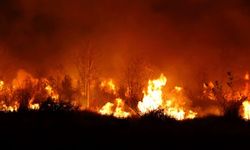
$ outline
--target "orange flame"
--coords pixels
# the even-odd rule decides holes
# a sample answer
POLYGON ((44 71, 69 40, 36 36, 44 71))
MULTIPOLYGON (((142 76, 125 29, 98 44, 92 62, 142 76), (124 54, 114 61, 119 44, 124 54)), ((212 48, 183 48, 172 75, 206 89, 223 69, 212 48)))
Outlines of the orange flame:
POLYGON ((112 107, 115 105, 113 103, 109 102, 107 102, 99 111, 100 114, 103 115, 112 115, 113 114, 112 107))
POLYGON ((50 85, 47 85, 45 88, 45 89, 50 97, 54 100, 58 100, 59 98, 59 96, 53 89, 50 85))
POLYGON ((242 115, 243 119, 248 120, 250 120, 250 102, 249 101, 245 101, 242 103, 243 109, 243 114, 242 115))
POLYGON ((245 80, 249 80, 249 73, 247 72, 244 77, 245 80))
MULTIPOLYGON (((163 109, 164 110, 164 114, 168 116, 177 120, 190 119, 192 119, 196 117, 197 113, 190 110, 186 111, 184 107, 185 107, 185 103, 182 103, 177 100, 177 98, 172 95, 172 99, 167 100, 163 100, 163 94, 162 89, 166 84, 167 80, 165 76, 161 74, 160 78, 155 80, 149 80, 148 85, 147 93, 145 92, 144 91, 144 96, 142 101, 139 101, 138 106, 139 111, 143 114, 159 109, 163 109)), ((182 89, 182 87, 176 86, 174 88, 174 93, 181 93, 182 89)))
POLYGON ((150 80, 148 81, 148 85, 147 92, 143 91, 144 95, 143 100, 141 101, 139 101, 138 106, 139 111, 143 114, 150 112, 154 110, 156 110, 161 106, 163 102, 162 97, 162 87, 165 86, 166 82, 167 82, 167 78, 162 74, 161 74, 160 78, 155 80, 150 80))
POLYGON ((101 89, 105 90, 107 92, 114 94, 116 94, 116 87, 113 80, 111 79, 107 80, 102 81, 100 85, 101 89))
POLYGON ((114 104, 110 102, 107 102, 99 111, 100 114, 105 115, 110 115, 108 116, 112 115, 117 118, 126 118, 132 115, 128 112, 124 111, 124 101, 123 103, 122 99, 118 98, 114 101, 116 102, 116 107, 117 108, 113 109, 114 104))

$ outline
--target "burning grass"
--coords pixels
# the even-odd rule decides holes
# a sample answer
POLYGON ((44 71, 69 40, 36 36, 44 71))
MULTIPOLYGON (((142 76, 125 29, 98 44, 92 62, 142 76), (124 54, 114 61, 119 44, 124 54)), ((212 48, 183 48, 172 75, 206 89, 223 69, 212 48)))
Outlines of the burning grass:
MULTIPOLYGON (((74 87, 70 76, 66 76, 59 81, 49 78, 36 78, 24 71, 20 71, 15 79, 10 83, 4 81, 0 81, 0 110, 4 112, 31 111, 29 110, 40 111, 77 111, 90 110, 98 113, 102 115, 113 116, 117 118, 140 117, 150 113, 161 110, 164 116, 180 121, 203 117, 207 115, 206 111, 207 107, 197 105, 193 105, 193 101, 188 95, 185 88, 179 86, 169 87, 167 83, 167 77, 162 73, 159 78, 149 79, 147 84, 141 93, 143 94, 142 98, 136 100, 130 97, 128 86, 125 91, 120 88, 113 79, 105 79, 95 83, 92 88, 96 90, 98 97, 95 97, 100 101, 96 104, 89 106, 91 99, 82 91, 80 87, 74 87), (132 105, 134 103, 137 105, 132 105)), ((211 110, 212 114, 221 116, 231 114, 229 115, 241 116, 244 120, 249 120, 249 103, 248 99, 250 91, 249 90, 249 76, 247 72, 237 85, 233 81, 233 75, 228 72, 228 80, 225 85, 217 81, 211 81, 204 83, 202 93, 200 93, 198 101, 202 101, 210 103, 214 103, 214 108, 211 110), (214 113, 218 110, 219 113, 214 113)))

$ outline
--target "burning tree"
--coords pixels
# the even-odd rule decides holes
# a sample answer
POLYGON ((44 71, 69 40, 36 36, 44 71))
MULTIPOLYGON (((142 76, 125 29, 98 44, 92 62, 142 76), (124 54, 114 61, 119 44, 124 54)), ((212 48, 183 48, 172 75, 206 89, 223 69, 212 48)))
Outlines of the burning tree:
MULTIPOLYGON (((235 81, 232 73, 228 71, 227 76, 227 80, 226 84, 222 84, 224 83, 218 81, 206 83, 202 86, 204 86, 204 90, 203 92, 207 98, 211 100, 216 101, 218 105, 222 110, 222 114, 230 116, 238 116, 239 110, 240 107, 243 101, 247 99, 248 95, 248 91, 246 93, 247 87, 245 86, 242 90, 242 83, 239 83, 240 87, 237 87, 236 81, 235 81)), ((247 82, 245 78, 243 82, 247 82)))
POLYGON ((33 88, 34 88, 30 77, 26 76, 24 80, 20 82, 23 82, 21 83, 16 87, 13 88, 17 88, 14 92, 14 99, 19 100, 19 111, 27 111, 28 109, 28 105, 32 95, 34 91, 33 92, 33 88))
POLYGON ((62 79, 61 87, 62 85, 60 95, 61 95, 61 99, 67 102, 69 102, 73 100, 73 96, 75 92, 72 85, 72 79, 69 75, 65 75, 63 81, 62 79))
POLYGON ((79 78, 79 87, 80 87, 83 99, 86 101, 86 106, 88 109, 90 105, 91 91, 91 86, 93 82, 94 78, 94 77, 96 74, 96 54, 91 46, 91 45, 89 42, 86 47, 80 51, 78 51, 76 55, 75 64, 79 78))
MULTIPOLYGON (((142 58, 136 57, 134 57, 130 59, 126 68, 125 67, 124 80, 122 81, 125 81, 123 86, 124 91, 123 91, 125 95, 123 97, 128 100, 127 101, 128 105, 134 109, 136 109, 138 101, 140 101, 143 97, 143 92, 142 94, 143 89, 146 85, 149 78, 152 72, 152 71, 148 66, 142 58)), ((122 91, 121 93, 120 91, 120 95, 123 95, 122 91)))
POLYGON ((149 113, 161 112, 165 115, 175 119, 177 120, 192 119, 196 117, 197 113, 191 110, 189 106, 188 105, 188 99, 182 94, 183 88, 178 86, 175 86, 173 90, 167 94, 165 95, 168 95, 165 100, 163 94, 163 88, 166 84, 167 83, 167 79, 162 73, 161 76, 157 79, 148 81, 148 86, 147 91, 143 91, 144 95, 143 99, 138 104, 138 108, 140 112, 141 115, 149 113))

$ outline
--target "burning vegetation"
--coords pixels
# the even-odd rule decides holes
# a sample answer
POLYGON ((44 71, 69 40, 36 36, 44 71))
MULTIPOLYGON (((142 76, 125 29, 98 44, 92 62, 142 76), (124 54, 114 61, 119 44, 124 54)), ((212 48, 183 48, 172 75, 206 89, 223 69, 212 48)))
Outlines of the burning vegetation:
MULTIPOLYGON (((117 83, 114 79, 105 79, 93 82, 93 84, 88 88, 89 92, 98 92, 99 99, 96 104, 90 95, 86 97, 84 93, 78 85, 73 85, 72 78, 67 75, 60 80, 59 81, 54 78, 35 78, 31 75, 23 70, 21 70, 17 73, 17 77, 10 82, 0 81, 0 96, 1 100, 0 110, 4 112, 31 111, 41 111, 45 110, 54 111, 66 110, 75 111, 90 110, 98 113, 102 115, 112 116, 118 118, 139 117, 155 111, 161 110, 165 116, 178 120, 193 119, 199 117, 207 116, 212 114, 206 113, 206 108, 193 103, 184 88, 179 86, 168 87, 168 82, 167 77, 162 73, 159 78, 153 79, 149 79, 146 85, 141 92, 142 98, 137 100, 136 106, 130 105, 131 98, 128 92, 130 87, 119 87, 117 83)), ((240 115, 243 119, 248 120, 250 119, 250 102, 248 99, 250 93, 249 88, 249 75, 247 72, 243 78, 236 82, 234 80, 232 73, 228 73, 228 80, 225 85, 223 83, 208 81, 207 83, 203 83, 203 89, 199 96, 201 101, 205 101, 214 105, 213 109, 216 111, 211 115, 226 115, 230 113, 235 113, 240 115)))
POLYGON ((128 1, 118 2, 114 0, 98 2, 76 0, 72 2, 64 1, 53 3, 49 1, 40 1, 35 2, 20 0, 12 2, 6 0, 0 4, 0 18, 4 21, 0 22, 0 53, 1 57, 0 70, 0 111, 5 112, 30 111, 82 111, 87 110, 95 112, 101 115, 112 116, 118 118, 140 117, 159 110, 167 117, 180 121, 214 115, 218 116, 237 115, 246 120, 250 120, 250 111, 249 107, 250 99, 250 78, 247 66, 249 58, 249 15, 247 11, 249 6, 244 0, 226 2, 204 1, 174 1, 154 0, 144 3, 128 1), (227 77, 221 77, 228 69, 233 71, 227 73, 227 77))
MULTIPOLYGON (((246 0, 149 0, 145 1, 91 0, 0 0, 0 119, 1 137, 7 140, 8 146, 37 142, 36 147, 46 140, 52 143, 66 143, 71 140, 72 145, 79 143, 82 147, 94 140, 102 148, 108 143, 109 147, 119 143, 119 147, 130 143, 134 145, 142 143, 147 148, 147 143, 152 144, 154 149, 161 142, 165 148, 174 141, 174 146, 183 145, 185 150, 188 144, 201 144, 196 139, 206 141, 204 137, 208 138, 208 144, 217 137, 216 142, 229 135, 237 138, 243 135, 250 136, 250 65, 250 10, 250 2, 246 0), (16 137, 22 141, 15 145, 11 140, 16 137), (159 137, 167 135, 171 140, 159 137), (48 138, 35 139, 43 135, 48 138), (82 140, 84 136, 89 140, 82 140)), ((137 149, 134 147, 126 149, 137 149)))

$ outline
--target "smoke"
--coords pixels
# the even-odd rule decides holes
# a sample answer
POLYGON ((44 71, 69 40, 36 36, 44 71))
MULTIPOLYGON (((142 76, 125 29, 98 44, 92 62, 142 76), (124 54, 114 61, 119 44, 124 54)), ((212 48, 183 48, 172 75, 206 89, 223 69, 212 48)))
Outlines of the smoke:
MULTIPOLYGON (((171 79, 187 83, 197 80, 197 76, 203 78, 201 74, 204 73, 209 77, 218 77, 224 75, 226 71, 238 72, 242 72, 249 69, 249 54, 250 32, 249 28, 250 24, 250 3, 246 0, 149 0, 145 1, 141 0, 130 0, 126 1, 108 0, 73 0, 69 1, 65 0, 11 0, 0 0, 0 45, 5 54, 1 64, 11 66, 16 69, 23 68, 32 71, 36 71, 45 72, 60 65, 67 66, 75 59, 69 56, 77 49, 84 51, 83 45, 89 41, 96 51, 102 54, 100 59, 102 71, 112 75, 120 71, 121 66, 126 59, 133 55, 139 55, 144 57, 148 63, 153 65, 166 74, 171 79)), ((2 67, 3 72, 10 67, 2 67)))

